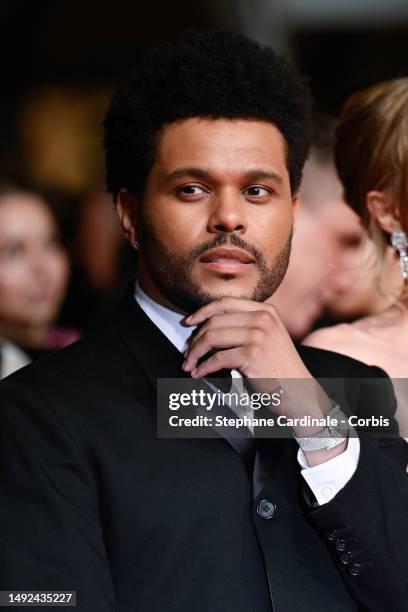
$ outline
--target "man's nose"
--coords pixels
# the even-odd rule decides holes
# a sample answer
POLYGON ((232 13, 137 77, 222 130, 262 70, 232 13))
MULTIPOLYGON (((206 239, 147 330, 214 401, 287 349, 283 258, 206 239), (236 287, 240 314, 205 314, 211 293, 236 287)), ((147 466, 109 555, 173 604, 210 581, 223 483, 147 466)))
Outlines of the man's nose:
POLYGON ((226 191, 217 195, 212 202, 212 206, 208 220, 208 231, 211 233, 218 233, 222 232, 229 233, 234 232, 245 233, 247 228, 247 213, 245 203, 241 199, 241 195, 230 191, 226 191))

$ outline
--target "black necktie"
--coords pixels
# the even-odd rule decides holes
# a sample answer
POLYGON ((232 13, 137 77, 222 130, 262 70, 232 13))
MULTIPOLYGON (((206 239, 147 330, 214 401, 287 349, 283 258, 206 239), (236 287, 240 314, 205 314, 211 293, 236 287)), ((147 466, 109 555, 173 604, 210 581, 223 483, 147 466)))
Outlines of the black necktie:
MULTIPOLYGON (((222 433, 223 435, 240 456, 245 466, 249 479, 252 480, 256 451, 256 447, 255 440, 250 431, 245 425, 233 431, 242 434, 238 437, 230 437, 228 429, 222 433)), ((231 369, 224 369, 205 376, 209 381, 223 393, 227 393, 231 392, 232 382, 231 369)), ((227 405, 218 408, 218 413, 235 420, 239 418, 235 411, 227 405)), ((217 351, 213 350, 208 353, 200 360, 201 362, 207 359, 217 351)))
MULTIPOLYGON (((227 431, 223 433, 223 436, 237 452, 241 458, 244 464, 250 480, 252 479, 256 451, 255 440, 248 428, 242 426, 242 437, 230 437, 227 431)), ((206 375, 204 379, 209 379, 213 385, 223 393, 227 393, 231 391, 232 381, 231 369, 223 369, 206 375)), ((211 349, 197 361, 199 365, 208 359, 221 349, 211 349)), ((237 419, 237 414, 226 405, 220 411, 230 418, 237 419)), ((192 336, 199 331, 199 326, 193 331, 192 336)))

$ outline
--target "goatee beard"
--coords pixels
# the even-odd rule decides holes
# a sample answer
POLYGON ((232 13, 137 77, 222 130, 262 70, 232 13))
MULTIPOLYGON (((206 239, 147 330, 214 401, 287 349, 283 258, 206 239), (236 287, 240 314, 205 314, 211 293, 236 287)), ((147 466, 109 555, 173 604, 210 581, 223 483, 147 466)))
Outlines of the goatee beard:
MULTIPOLYGON (((286 272, 290 257, 292 237, 291 233, 284 247, 274 260, 270 266, 268 266, 262 252, 249 244, 236 234, 220 234, 214 239, 195 247, 188 258, 178 258, 168 251, 161 241, 155 237, 146 229, 142 235, 139 253, 143 258, 150 275, 156 286, 168 302, 184 313, 190 313, 211 302, 227 295, 262 302, 271 296, 281 284, 286 272), (193 277, 193 266, 197 259, 209 250, 226 245, 235 246, 249 253, 254 257, 259 273, 259 279, 254 289, 250 295, 236 295, 228 292, 217 294, 205 292, 193 277)), ((225 274, 223 277, 226 282, 235 278, 233 274, 225 274)))

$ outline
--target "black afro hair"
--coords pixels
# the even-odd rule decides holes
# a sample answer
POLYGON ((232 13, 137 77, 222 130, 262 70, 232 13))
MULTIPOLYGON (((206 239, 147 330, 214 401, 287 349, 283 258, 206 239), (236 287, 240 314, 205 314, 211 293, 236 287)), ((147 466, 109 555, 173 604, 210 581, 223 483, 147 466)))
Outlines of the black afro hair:
POLYGON ((154 47, 144 52, 135 71, 127 82, 117 90, 113 97, 104 122, 108 190, 116 197, 122 187, 142 195, 147 176, 154 161, 155 143, 163 125, 182 119, 193 117, 265 120, 274 124, 283 135, 287 146, 287 162, 292 191, 296 191, 300 184, 302 169, 308 153, 310 134, 310 98, 308 89, 304 81, 290 64, 271 49, 234 32, 216 30, 186 33, 178 42, 154 47))

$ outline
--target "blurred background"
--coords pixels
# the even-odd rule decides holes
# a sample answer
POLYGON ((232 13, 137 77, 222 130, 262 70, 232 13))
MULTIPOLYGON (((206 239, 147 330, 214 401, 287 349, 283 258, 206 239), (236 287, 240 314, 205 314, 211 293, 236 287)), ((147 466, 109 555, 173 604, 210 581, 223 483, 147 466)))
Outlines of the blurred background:
MULTIPOLYGON (((123 245, 110 198, 105 194, 101 123, 112 90, 129 72, 142 48, 155 41, 174 40, 186 29, 227 28, 238 30, 287 54, 309 79, 319 116, 335 118, 347 96, 352 92, 383 80, 408 75, 408 0, 344 0, 336 3, 325 0, 183 0, 138 2, 123 0, 107 3, 94 0, 59 0, 30 3, 19 0, 1 0, 0 7, 2 30, 0 48, 3 65, 0 104, 0 193, 22 188, 38 194, 50 206, 60 230, 61 247, 68 256, 70 267, 63 298, 60 288, 51 318, 54 325, 68 333, 67 339, 97 327, 110 307, 112 296, 134 271, 135 257, 123 245)), ((329 292, 302 324, 292 331, 294 337, 302 337, 328 308, 334 295, 329 292)), ((357 249, 361 243, 357 220, 350 236, 341 238, 348 249, 357 249)), ((360 305, 353 310, 334 309, 330 316, 352 318, 366 307, 360 305)), ((345 294, 359 283, 350 277, 336 293, 345 294)), ((329 198, 341 200, 339 186, 335 185, 329 198)), ((38 346, 27 338, 21 345, 34 351, 38 346)), ((0 271, 0 291, 7 291, 7 284, 2 284, 0 271)), ((0 335, 5 335, 1 328, 1 299, 0 295, 0 335)), ((61 344, 68 342, 63 333, 61 344)))

